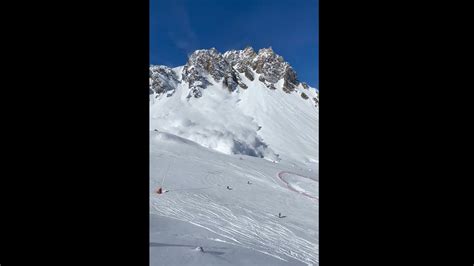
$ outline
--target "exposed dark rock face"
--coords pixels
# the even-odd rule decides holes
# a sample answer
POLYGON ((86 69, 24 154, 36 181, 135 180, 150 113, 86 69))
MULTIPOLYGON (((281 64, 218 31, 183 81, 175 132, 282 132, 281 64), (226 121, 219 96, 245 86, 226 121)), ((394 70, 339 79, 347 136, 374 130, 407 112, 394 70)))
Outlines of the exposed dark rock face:
POLYGON ((267 88, 274 90, 276 90, 276 87, 275 89, 274 84, 270 83, 268 83, 267 86, 267 88))
POLYGON ((235 91, 239 85, 247 86, 242 83, 240 77, 237 72, 232 66, 214 47, 208 50, 197 50, 192 54, 183 69, 183 80, 188 81, 191 95, 197 98, 202 96, 202 90, 212 83, 205 76, 209 76, 216 82, 223 82, 223 85, 231 92, 235 91))
POLYGON ((264 79, 270 83, 274 84, 283 78, 284 79, 283 90, 289 93, 293 91, 299 83, 296 74, 289 64, 284 61, 283 57, 275 54, 271 47, 264 49, 260 49, 257 56, 254 57, 251 63, 251 67, 257 73, 262 75, 264 79))
MULTIPOLYGON (((243 50, 233 50, 225 52, 223 56, 232 66, 237 66, 236 69, 240 69, 242 67, 248 65, 257 54, 255 52, 252 47, 247 47, 243 50)), ((239 70, 239 72, 243 73, 243 70, 241 71, 239 70)))
POLYGON ((190 57, 187 63, 183 68, 182 73, 182 79, 188 83, 189 91, 188 98, 195 97, 193 98, 198 98, 202 96, 202 90, 211 84, 206 77, 206 74, 210 74, 211 68, 211 58, 217 53, 213 50, 198 50, 193 53, 190 57))
POLYGON ((313 100, 315 102, 315 106, 318 107, 319 105, 319 90, 317 93, 317 97, 314 97, 313 100))
POLYGON ((260 49, 257 56, 252 60, 251 65, 252 69, 256 71, 259 74, 263 74, 264 78, 271 83, 276 83, 283 76, 285 68, 285 63, 282 56, 277 55, 273 52, 272 48, 266 48, 264 49, 260 49))
POLYGON ((297 87, 299 83, 297 79, 296 72, 288 65, 285 70, 283 75, 284 81, 283 90, 288 93, 292 92, 297 87))
MULTIPOLYGON (((238 87, 244 89, 248 89, 248 84, 245 84, 246 80, 255 81, 255 73, 260 74, 258 78, 260 82, 264 83, 266 87, 273 90, 276 89, 276 83, 283 80, 282 90, 288 93, 294 92, 300 83, 294 70, 281 56, 276 54, 271 48, 260 49, 257 54, 250 46, 242 50, 232 50, 221 54, 214 48, 206 50, 198 50, 191 54, 186 64, 180 73, 175 73, 172 69, 162 66, 150 66, 150 94, 154 93, 159 94, 165 93, 169 96, 174 93, 174 88, 182 81, 187 82, 189 90, 188 98, 192 97, 197 98, 202 97, 204 90, 213 83, 222 83, 225 88, 230 92, 238 91, 238 87)), ((306 83, 302 83, 302 88, 309 89, 309 87, 306 83)))
POLYGON ((231 92, 235 90, 239 84, 238 80, 237 75, 233 74, 235 73, 230 73, 230 74, 225 76, 223 80, 223 85, 228 88, 229 91, 231 92))
POLYGON ((249 68, 246 68, 244 71, 244 73, 246 77, 247 78, 252 81, 254 80, 254 76, 252 70, 251 72, 249 68))
POLYGON ((254 80, 254 75, 250 68, 251 62, 257 55, 253 49, 254 48, 248 47, 243 50, 238 51, 236 50, 229 51, 223 54, 224 59, 228 61, 234 69, 235 69, 240 73, 244 73, 246 78, 252 81, 254 80))
POLYGON ((150 85, 149 83, 150 90, 150 94, 155 93, 159 95, 166 93, 169 95, 173 94, 176 87, 180 82, 178 79, 177 75, 171 68, 164 66, 156 66, 152 65, 150 68, 150 85))

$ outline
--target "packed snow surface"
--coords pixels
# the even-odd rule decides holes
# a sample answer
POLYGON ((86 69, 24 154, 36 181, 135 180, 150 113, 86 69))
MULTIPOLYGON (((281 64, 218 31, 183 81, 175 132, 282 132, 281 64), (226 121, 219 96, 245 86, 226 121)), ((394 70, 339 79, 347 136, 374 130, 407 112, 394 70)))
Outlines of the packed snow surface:
POLYGON ((313 195, 317 195, 314 173, 313 164, 274 163, 256 157, 241 155, 229 155, 205 148, 196 143, 168 133, 151 131, 150 136, 151 161, 150 168, 151 177, 150 186, 150 210, 152 214, 150 243, 151 265, 318 265, 318 200, 304 195, 287 187, 286 183, 279 179, 278 174, 289 169, 301 176, 314 177, 311 181, 302 181, 297 175, 286 175, 287 181, 313 195), (158 195, 155 190, 162 185, 170 192, 158 195), (199 246, 203 247, 204 253, 197 253, 194 249, 199 246), (277 218, 280 212, 284 218, 277 218), (233 189, 228 191, 227 185, 233 189))

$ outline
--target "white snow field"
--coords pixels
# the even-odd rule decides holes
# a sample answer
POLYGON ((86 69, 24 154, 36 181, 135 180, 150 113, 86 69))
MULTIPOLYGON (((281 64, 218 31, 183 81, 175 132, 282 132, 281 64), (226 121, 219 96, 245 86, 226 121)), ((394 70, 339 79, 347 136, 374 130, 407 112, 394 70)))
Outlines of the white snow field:
POLYGON ((150 240, 151 258, 150 256, 151 265, 204 265, 209 266, 232 265, 275 265, 279 266, 288 265, 288 262, 254 251, 254 250, 234 245, 222 239, 219 235, 208 230, 194 225, 190 223, 152 214, 150 221, 151 231, 150 240), (195 247, 202 247, 203 252, 199 252, 195 247))
POLYGON ((181 78, 183 66, 172 69, 178 81, 173 81, 172 90, 158 94, 154 92, 150 96, 150 262, 152 266, 172 265, 319 265, 319 246, 318 242, 319 222, 319 150, 319 108, 312 99, 317 96, 315 88, 304 88, 301 83, 290 94, 282 91, 283 79, 273 85, 277 89, 270 89, 259 79, 260 75, 253 71, 254 81, 249 80, 244 74, 239 73, 241 81, 249 87, 245 89, 239 87, 234 91, 227 90, 222 83, 207 77, 209 84, 198 98, 190 97, 189 84, 181 78), (155 193, 160 186, 169 191, 163 194, 155 193), (300 94, 304 92, 310 98, 304 100, 300 94))
MULTIPOLYGON (((310 176, 315 172, 287 162, 275 163, 259 158, 242 155, 227 155, 206 148, 177 136, 158 132, 150 132, 151 151, 150 210, 152 214, 150 243, 151 265, 318 265, 318 200, 289 189, 278 177, 278 173, 289 169, 304 176, 310 176), (160 186, 165 172, 167 176, 162 186, 170 192, 158 195, 155 190, 160 186), (210 252, 202 254, 192 249, 201 246, 210 252), (278 212, 287 217, 278 218, 278 212), (228 190, 225 186, 230 186, 233 190, 228 190)), ((303 188, 312 195, 316 195, 317 191, 311 191, 317 187, 313 185, 303 188)), ((295 175, 290 181, 300 186, 295 175)))

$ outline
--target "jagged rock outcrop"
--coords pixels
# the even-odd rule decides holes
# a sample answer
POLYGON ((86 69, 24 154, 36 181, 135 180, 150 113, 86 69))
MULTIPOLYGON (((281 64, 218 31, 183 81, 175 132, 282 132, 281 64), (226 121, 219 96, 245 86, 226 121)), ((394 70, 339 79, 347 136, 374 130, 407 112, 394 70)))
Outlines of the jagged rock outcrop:
POLYGON ((245 77, 249 79, 251 81, 255 80, 254 79, 254 77, 253 72, 249 71, 251 70, 247 68, 244 70, 245 77))
POLYGON ((273 49, 271 47, 269 48, 260 49, 257 55, 252 60, 251 65, 252 69, 256 71, 257 74, 262 74, 263 78, 270 83, 273 84, 277 83, 279 80, 284 79, 283 90, 288 93, 294 91, 296 87, 299 83, 296 73, 288 63, 284 61, 283 57, 280 56, 274 53, 273 49))
POLYGON ((174 92, 176 87, 180 82, 178 79, 177 75, 171 68, 164 66, 157 66, 153 65, 149 67, 150 75, 150 79, 149 83, 150 93, 151 94, 155 93, 159 95, 166 93, 170 97, 174 92))
POLYGON ((214 83, 222 83, 225 88, 231 92, 238 91, 238 88, 248 89, 248 82, 254 81, 257 77, 260 82, 264 83, 267 88, 274 90, 278 87, 287 93, 292 93, 301 84, 300 88, 308 89, 310 87, 306 83, 300 83, 294 70, 281 56, 276 54, 271 47, 260 49, 257 54, 252 47, 247 47, 242 50, 232 50, 221 54, 214 48, 206 50, 198 50, 191 54, 186 64, 181 69, 181 73, 175 73, 172 69, 162 66, 150 66, 150 93, 162 94, 166 92, 169 95, 174 93, 174 88, 182 81, 187 83, 189 91, 187 98, 197 98, 202 97, 203 91, 210 85, 214 83), (282 85, 275 86, 277 83, 283 81, 282 85))
POLYGON ((241 81, 240 77, 236 71, 232 66, 214 47, 208 50, 197 50, 192 54, 183 69, 183 80, 189 83, 190 94, 196 98, 201 97, 203 88, 204 90, 211 83, 206 76, 210 76, 216 82, 222 82, 225 87, 231 92, 235 91, 239 85, 243 88, 247 86, 241 81))
POLYGON ((297 79, 297 76, 295 71, 288 65, 285 70, 284 73, 283 77, 284 79, 283 90, 288 93, 289 93, 295 90, 296 87, 298 86, 299 82, 297 79))
POLYGON ((207 86, 211 84, 204 75, 206 74, 202 69, 198 68, 197 69, 194 65, 186 64, 182 71, 182 80, 188 82, 189 93, 187 97, 189 98, 192 97, 198 98, 202 96, 202 94, 201 90, 206 88, 207 86))
POLYGON ((319 105, 319 91, 317 91, 316 97, 313 98, 313 100, 315 103, 315 107, 318 107, 319 105))
POLYGON ((252 61, 257 55, 253 49, 252 47, 247 47, 243 50, 234 50, 226 52, 223 56, 225 60, 227 60, 233 67, 235 69, 240 73, 244 73, 245 77, 251 81, 255 80, 254 79, 254 75, 252 71, 251 70, 251 63, 252 61))

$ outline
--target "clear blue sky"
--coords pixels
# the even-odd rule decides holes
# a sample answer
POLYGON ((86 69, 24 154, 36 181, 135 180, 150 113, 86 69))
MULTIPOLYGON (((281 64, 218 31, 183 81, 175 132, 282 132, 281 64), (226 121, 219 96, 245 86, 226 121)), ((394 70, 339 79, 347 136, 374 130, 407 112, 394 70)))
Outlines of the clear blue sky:
POLYGON ((172 66, 184 65, 188 55, 197 49, 206 49, 214 47, 221 52, 233 49, 242 49, 249 44, 256 50, 270 46, 287 61, 291 64, 296 71, 299 79, 314 87, 319 87, 319 0, 150 0, 150 63, 172 66))

